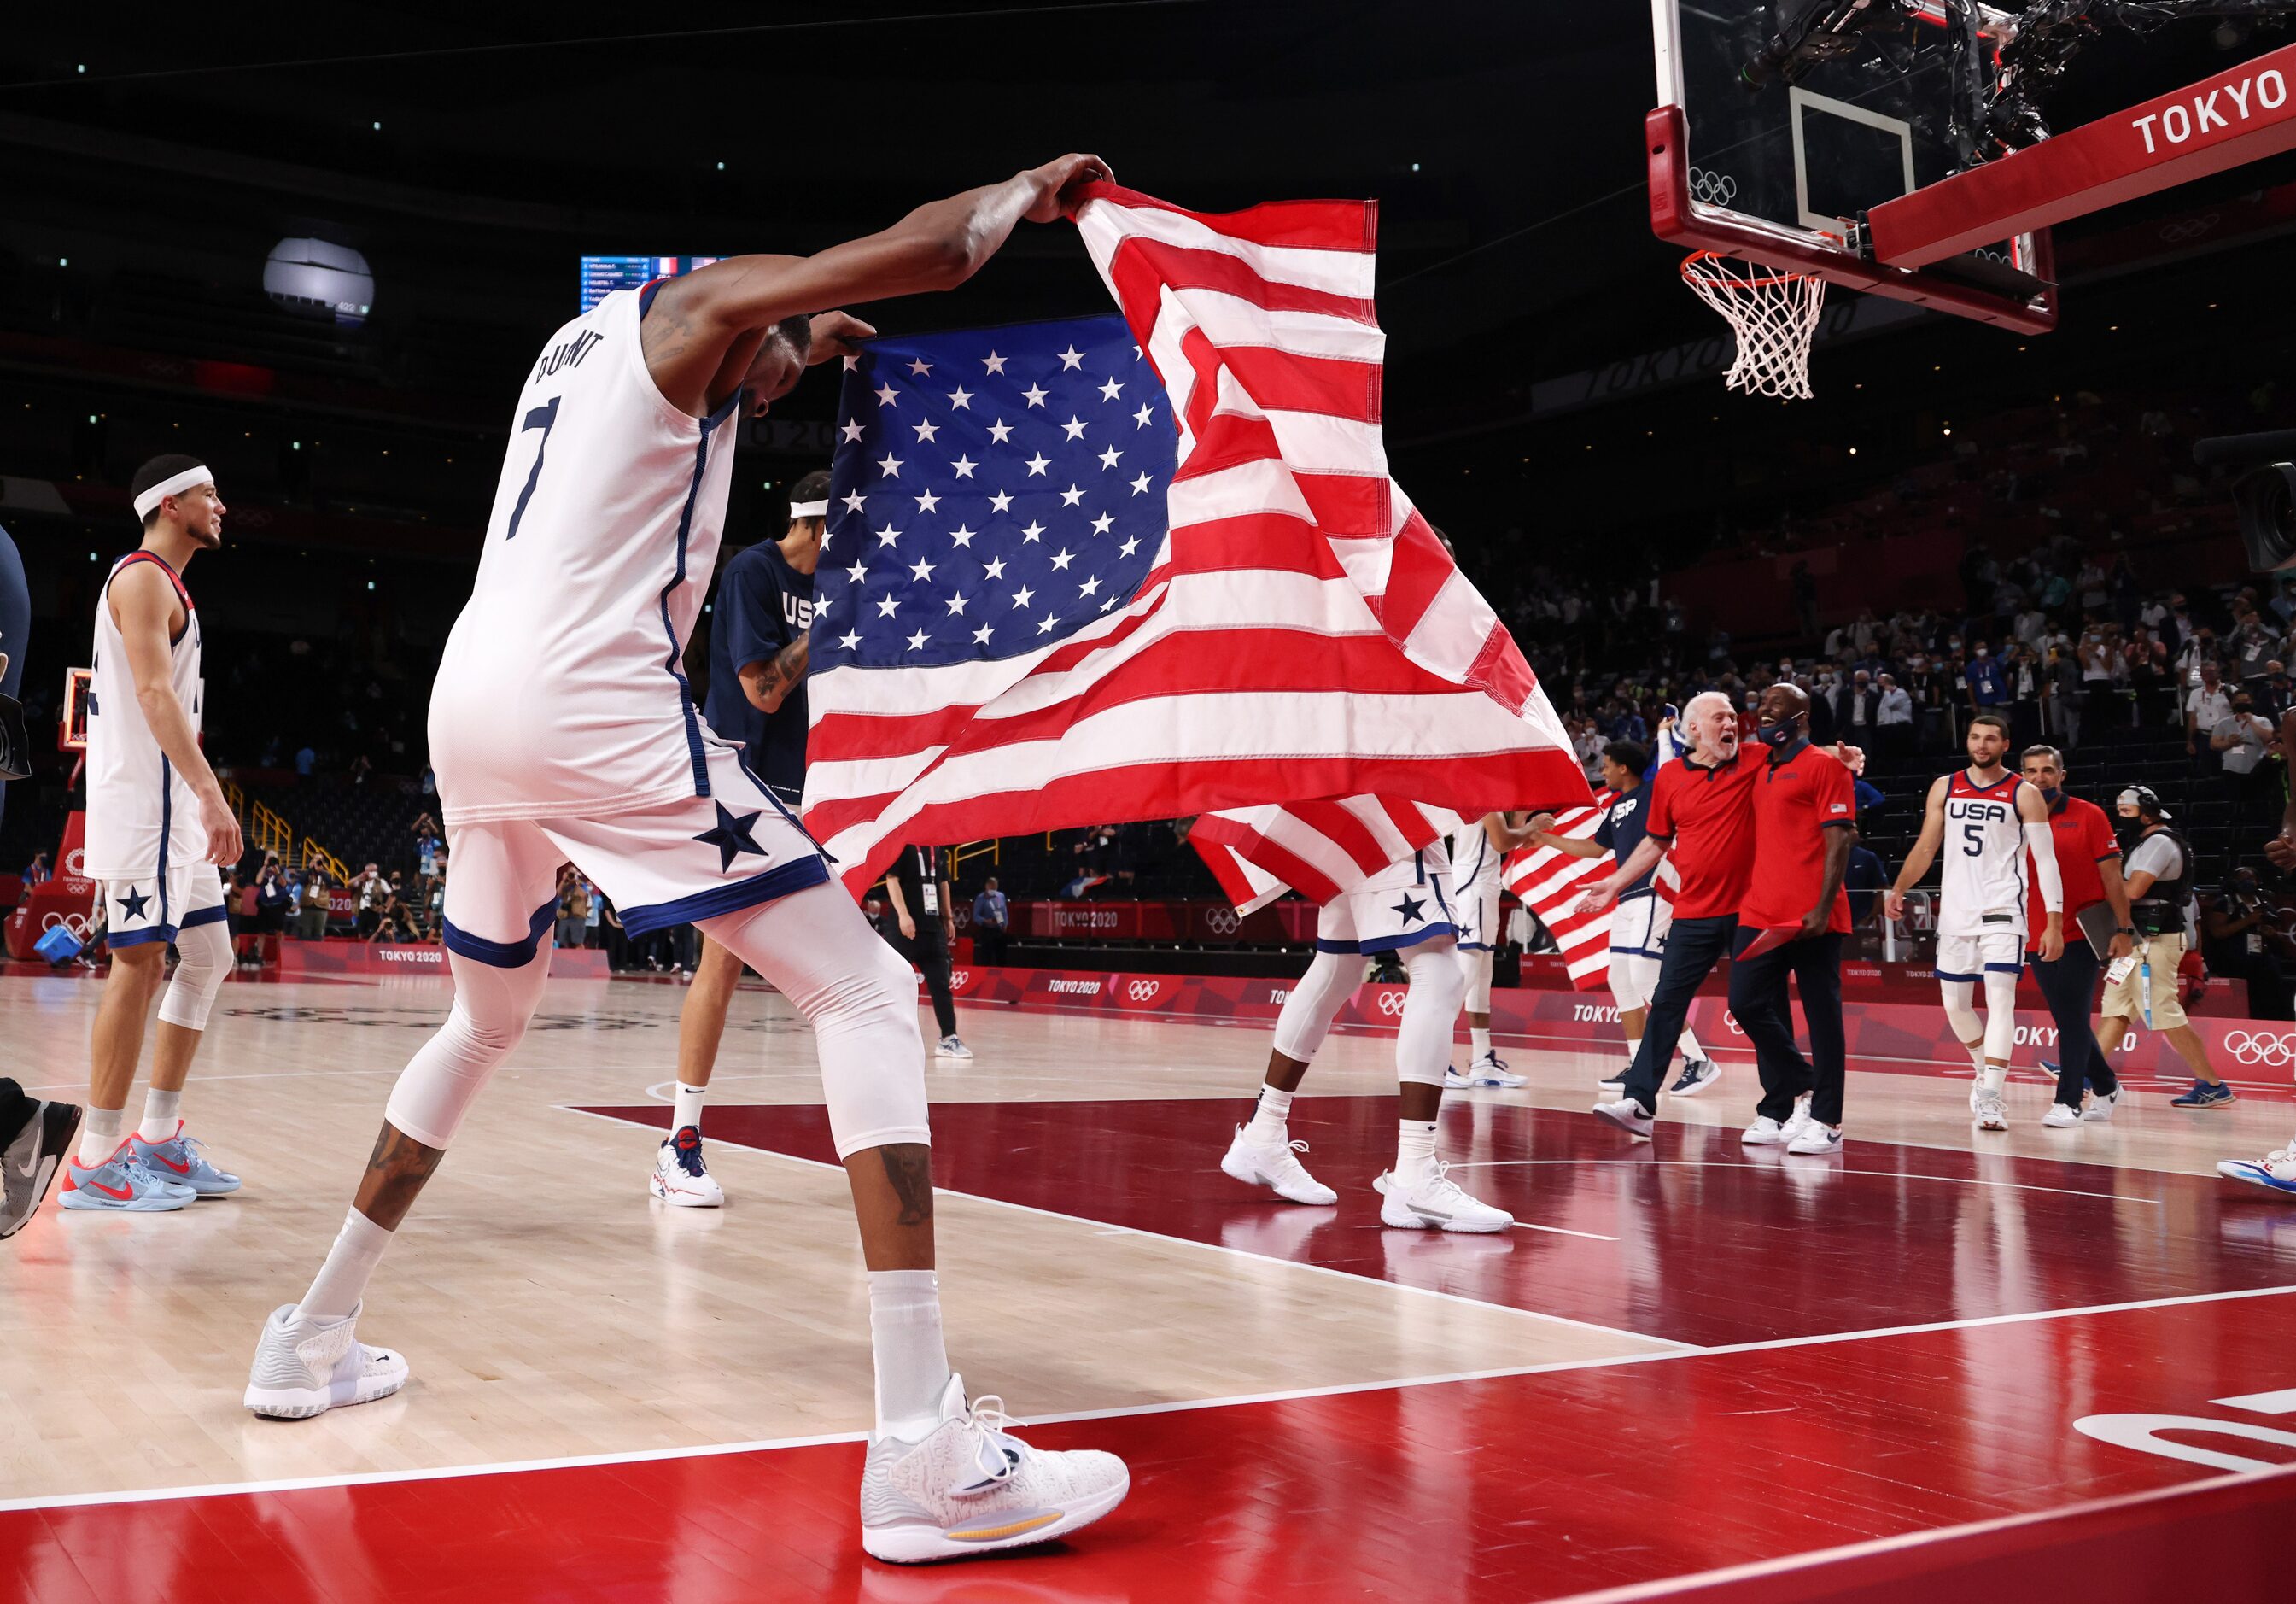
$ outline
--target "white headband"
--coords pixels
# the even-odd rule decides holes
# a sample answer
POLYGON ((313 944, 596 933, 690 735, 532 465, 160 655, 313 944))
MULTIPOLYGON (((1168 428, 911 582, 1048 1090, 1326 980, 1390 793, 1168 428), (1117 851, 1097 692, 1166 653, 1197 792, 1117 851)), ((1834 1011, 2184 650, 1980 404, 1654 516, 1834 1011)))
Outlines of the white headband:
POLYGON ((139 518, 149 516, 166 497, 200 485, 212 482, 214 477, 208 468, 202 465, 187 469, 146 489, 134 498, 134 507, 139 518))
POLYGON ((824 498, 820 500, 791 503, 790 514, 792 520, 812 517, 816 518, 825 517, 829 502, 824 498))

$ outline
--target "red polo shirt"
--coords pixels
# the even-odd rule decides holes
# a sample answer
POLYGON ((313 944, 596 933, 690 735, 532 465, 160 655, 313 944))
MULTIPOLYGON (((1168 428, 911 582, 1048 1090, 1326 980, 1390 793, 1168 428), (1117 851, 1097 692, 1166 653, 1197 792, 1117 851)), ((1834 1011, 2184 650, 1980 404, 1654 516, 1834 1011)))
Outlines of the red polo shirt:
MULTIPOLYGON (((1845 763, 1806 742, 1784 760, 1749 757, 1760 772, 1751 794, 1758 863, 1739 909, 1742 925, 1769 928, 1796 925, 1816 902, 1823 883, 1827 829, 1856 826, 1854 778, 1845 763)), ((1847 889, 1838 888, 1827 927, 1830 932, 1847 934, 1852 927, 1847 889)))
MULTIPOLYGON (((2119 860, 2120 848, 2110 818, 2095 804, 2061 793, 2050 810, 2050 826, 2063 893, 2064 928, 2069 941, 2078 937, 2073 924, 2081 909, 2105 901, 2099 865, 2106 860, 2119 860)), ((2036 872, 2029 875, 2028 940, 2037 946, 2046 919, 2036 872)))
POLYGON ((1762 758, 1742 753, 1726 763, 1709 768, 1685 758, 1663 764, 1651 786, 1652 797, 1645 818, 1648 835, 1672 839, 1669 857, 1681 878, 1672 902, 1676 919, 1734 915, 1744 897, 1754 860, 1754 828, 1750 794, 1762 769, 1762 758))

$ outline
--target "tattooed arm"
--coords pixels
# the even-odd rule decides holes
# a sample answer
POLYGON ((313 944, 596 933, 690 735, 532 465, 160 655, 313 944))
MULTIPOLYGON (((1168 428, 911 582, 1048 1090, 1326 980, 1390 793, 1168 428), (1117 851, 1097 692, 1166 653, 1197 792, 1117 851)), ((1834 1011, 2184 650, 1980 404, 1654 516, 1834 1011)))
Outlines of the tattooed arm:
POLYGON ((783 647, 775 658, 743 664, 738 671, 745 695, 753 705, 768 715, 777 712, 789 695, 804 681, 809 664, 809 634, 800 634, 783 647))

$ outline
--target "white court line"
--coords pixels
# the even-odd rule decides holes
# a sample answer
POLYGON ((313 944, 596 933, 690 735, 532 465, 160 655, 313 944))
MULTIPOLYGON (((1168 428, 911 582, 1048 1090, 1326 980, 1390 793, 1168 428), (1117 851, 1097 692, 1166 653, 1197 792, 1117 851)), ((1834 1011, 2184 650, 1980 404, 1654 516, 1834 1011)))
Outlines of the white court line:
MULTIPOLYGON (((1498 1379, 1630 1364, 1659 1363, 1863 1340, 2296 1294, 2292 1285, 1804 1337, 1544 1363, 1526 1366, 1029 1416, 1024 1424, 1058 1424, 1184 1412, 1498 1379)), ((868 1434, 856 1432, 451 1467, 0 1500, 0 1513, 352 1486, 690 1459, 862 1441, 868 1434)), ((1684 1577, 1579 1598, 1573 1604, 1656 1596, 1648 1589, 1679 1585, 1684 1577)), ((1819 1552, 1835 1558, 1918 1542, 1940 1534, 1915 1534, 1819 1552)), ((1817 1556, 1796 1556, 1712 1575, 1759 1574, 1763 1567, 1798 1565, 1817 1556)), ((1990 1528, 2000 1522, 1980 1522, 1970 1527, 1942 1528, 1944 1534, 1990 1528)), ((2050 1518, 2058 1511, 2004 1518, 2006 1523, 2050 1518)))
POLYGON ((1615 1242, 1620 1239, 1617 1237, 1525 1222, 1516 1221, 1513 1228, 1611 1242, 1615 1242))
POLYGON ((1560 1598, 1551 1604, 1630 1604, 1735 1582, 1784 1575, 1857 1559, 1899 1552, 1932 1544, 2045 1524, 2083 1515, 2136 1508, 2268 1477, 2296 1475, 2296 1467, 2276 1467, 2260 1471, 2233 1472, 2136 1493, 2076 1501, 2054 1509, 2031 1511, 1916 1532, 1560 1598))
MULTIPOLYGON (((1544 1323, 1569 1327, 1619 1339, 1647 1344, 1662 1344, 1673 1349, 1694 1352, 1696 1345, 1429 1288, 1230 1246, 1133 1228, 937 1185, 935 1193, 1095 1229, 1099 1234, 1121 1233, 1338 1278, 1357 1285, 1385 1286, 1416 1296, 1519 1315, 1544 1323)), ((803 1158, 773 1149, 727 1144, 775 1159, 840 1172, 842 1164, 803 1158)), ((578 1106, 554 1106, 560 1111, 606 1121, 632 1131, 655 1129, 618 1116, 594 1114, 578 1106)))
MULTIPOLYGON (((1992 1186, 2099 1198, 2118 1202, 2162 1203, 2161 1199, 2050 1187, 1974 1177, 1952 1177, 1906 1172, 1813 1166, 1798 1172, 1815 1175, 1859 1176, 1883 1179, 1930 1180, 1957 1184, 1992 1186)), ((1649 1167, 1739 1168, 1784 1173, 1782 1166, 1739 1161, 1570 1158, 1464 1162, 1452 1164, 1450 1168, 1603 1165, 1649 1167)), ((2060 1161, 2032 1160, 2042 1163, 2060 1161)))

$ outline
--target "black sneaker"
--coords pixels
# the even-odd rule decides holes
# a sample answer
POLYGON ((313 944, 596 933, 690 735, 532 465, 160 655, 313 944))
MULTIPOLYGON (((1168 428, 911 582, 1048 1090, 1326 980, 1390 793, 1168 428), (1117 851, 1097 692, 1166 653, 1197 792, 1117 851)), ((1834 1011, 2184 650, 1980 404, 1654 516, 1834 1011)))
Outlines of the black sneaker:
POLYGON ((32 1116, 0 1156, 0 1238, 10 1237, 28 1222, 46 1194, 57 1168, 71 1150, 83 1115, 80 1106, 45 1100, 36 1106, 32 1116))

